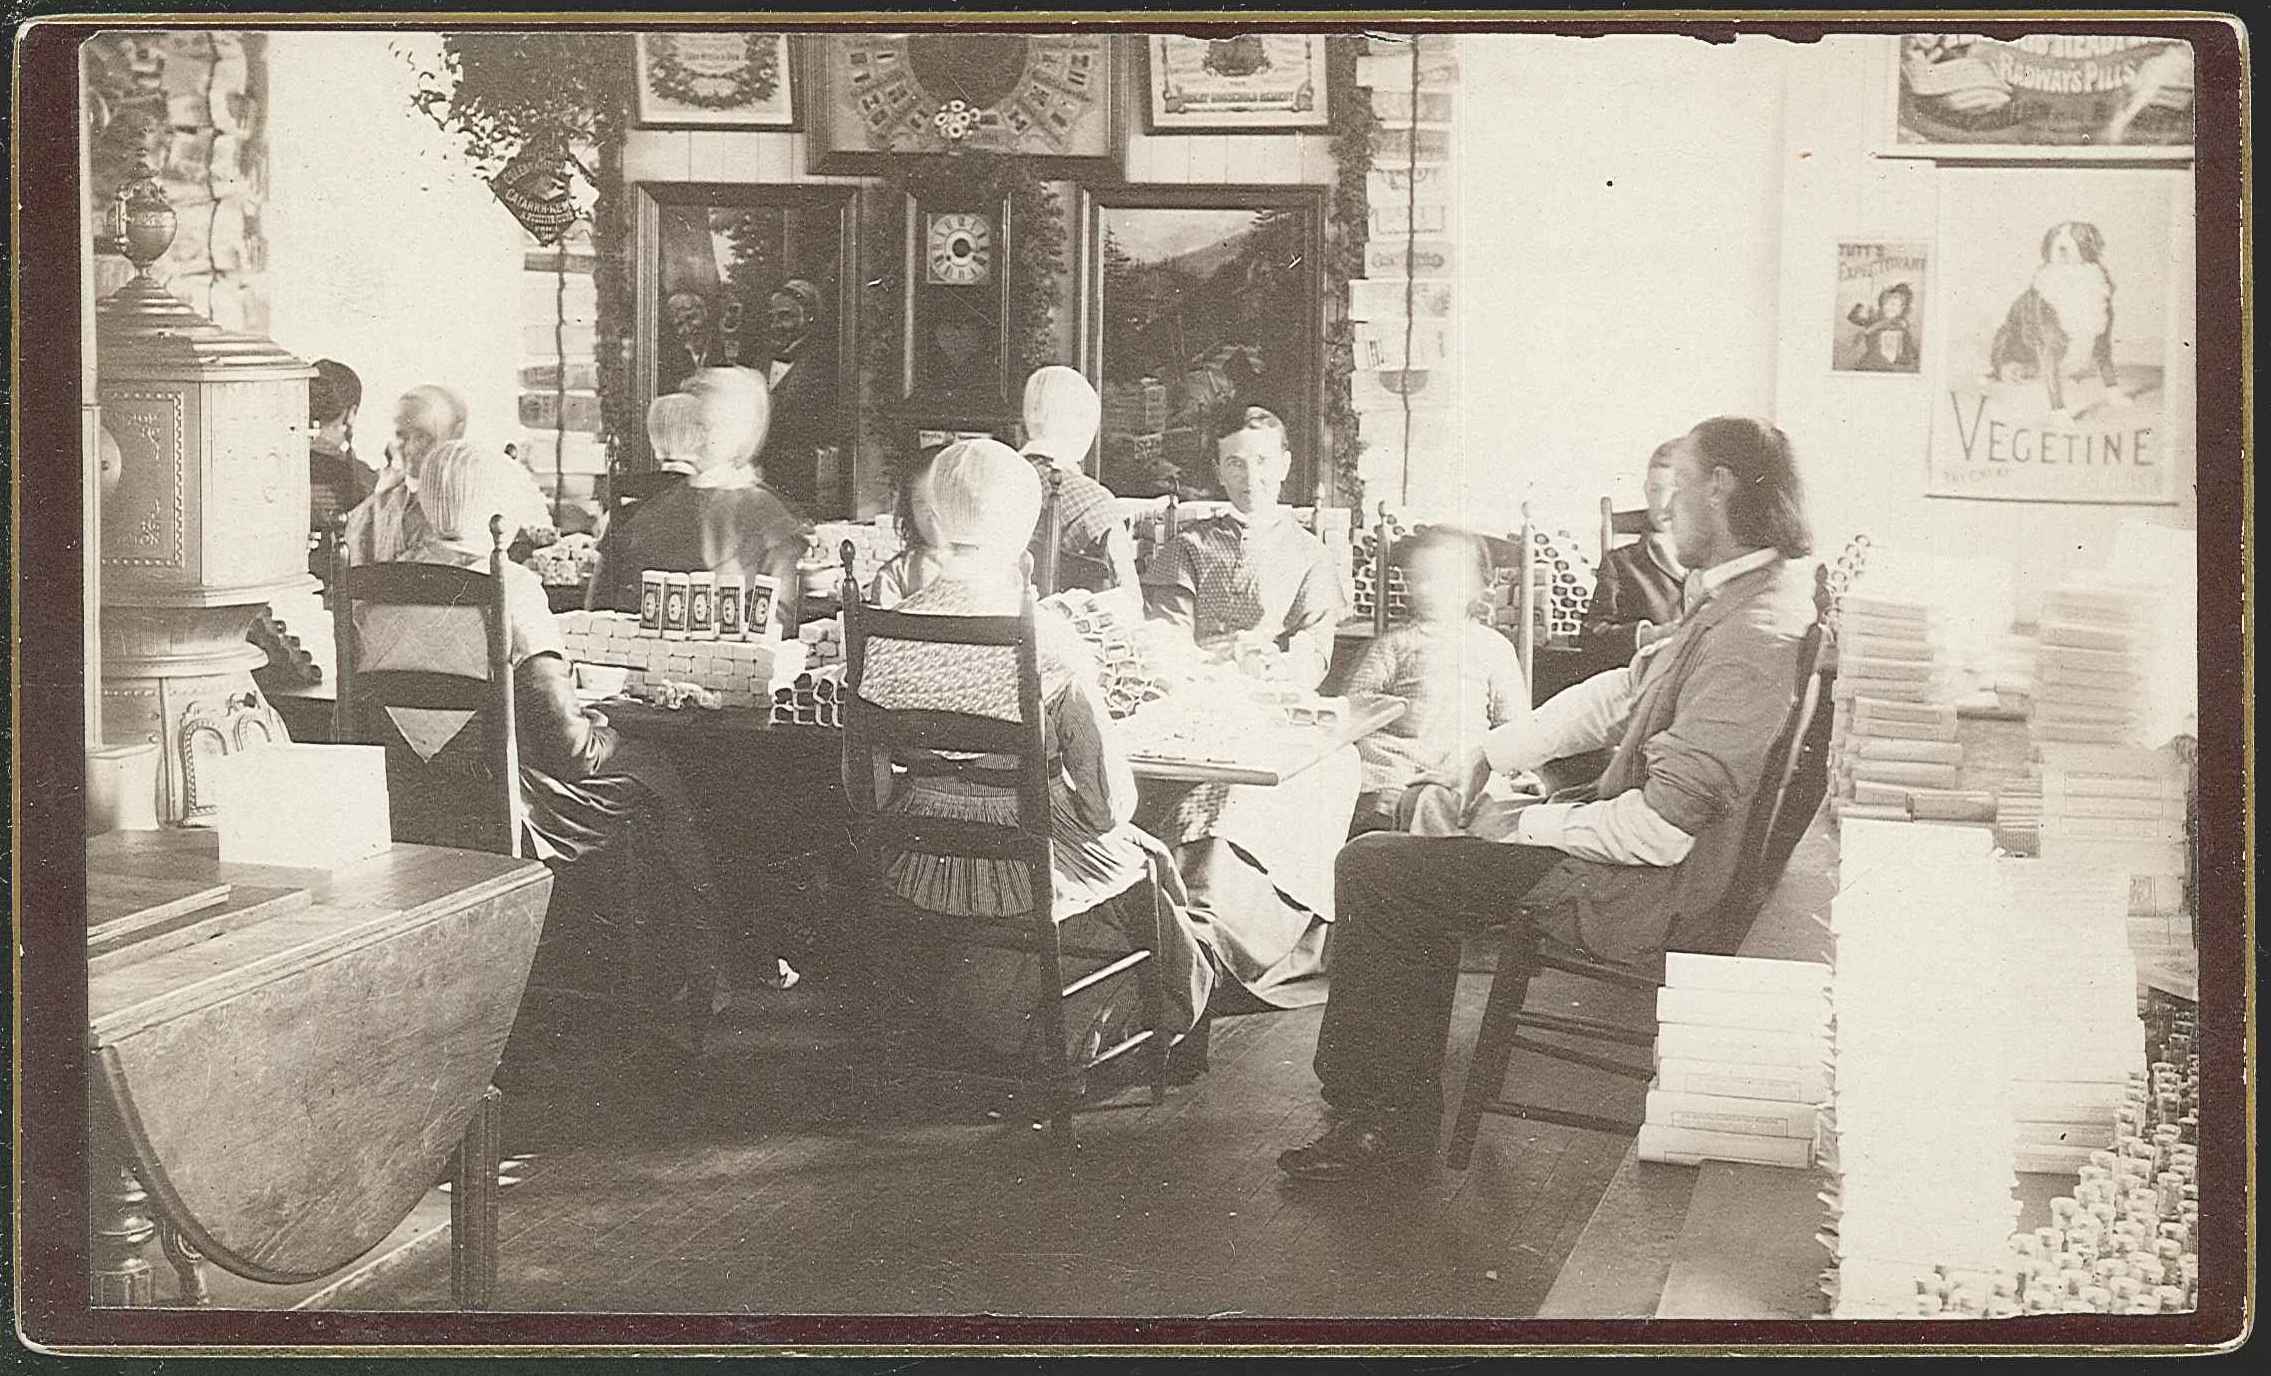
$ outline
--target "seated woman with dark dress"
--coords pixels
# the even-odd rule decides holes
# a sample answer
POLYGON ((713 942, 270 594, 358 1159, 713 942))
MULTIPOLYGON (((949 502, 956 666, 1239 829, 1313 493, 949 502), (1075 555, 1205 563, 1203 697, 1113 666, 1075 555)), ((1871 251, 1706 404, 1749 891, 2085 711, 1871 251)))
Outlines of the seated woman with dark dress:
POLYGON ((1650 457, 1644 491, 1650 529, 1638 540, 1609 550, 1599 574, 1595 592, 1583 619, 1581 644, 1590 673, 1628 664, 1637 650, 1670 633, 1680 616, 1685 571, 1671 545, 1668 528, 1673 466, 1680 440, 1661 444, 1650 457))
MULTIPOLYGON (((1044 609, 1037 613, 1043 714, 1051 763, 1052 892, 1055 916, 1066 944, 1126 952, 1152 943, 1151 856, 1164 857, 1159 845, 1132 824, 1137 790, 1128 762, 1107 733, 1096 662, 1067 621, 1044 609)), ((1024 556, 1042 507, 1041 481, 1029 461, 995 440, 981 439, 950 445, 921 473, 919 503, 935 535, 935 574, 895 604, 897 612, 938 616, 1015 616, 1030 595, 1024 556)), ((1035 1056, 1043 1030, 1033 1015, 1043 983, 1055 980, 1034 955, 982 948, 944 952, 920 946, 888 951, 886 960, 945 1029, 1001 1056, 1035 1056)), ((886 710, 936 710, 1017 720, 1019 685, 1011 649, 882 640, 870 642, 859 692, 862 699, 886 710)), ((905 852, 887 861, 886 891, 903 906, 944 917, 1002 918, 1031 911, 1035 878, 1015 860, 905 852)), ((986 777, 1009 764, 1006 759, 918 752, 878 804, 889 813, 1007 824, 1018 821, 1016 792, 986 777)), ((1193 1029, 1207 1005, 1217 970, 1184 908, 1174 867, 1161 863, 1168 917, 1160 959, 1168 1036, 1193 1029)), ((1119 1042, 1141 1010, 1137 981, 1103 980, 1065 1005, 1068 1053, 1077 1058, 1119 1042)))
MULTIPOLYGON (((691 969, 715 971, 718 904, 710 859, 679 775, 665 757, 643 743, 621 738, 602 713, 579 703, 564 642, 536 574, 508 561, 503 570, 527 839, 535 857, 562 867, 607 850, 635 828, 652 840, 640 853, 658 855, 690 901, 685 908, 699 943, 691 969)), ((510 509, 521 480, 512 461, 464 440, 444 442, 426 457, 416 498, 426 529, 403 560, 486 570, 490 559, 489 516, 510 509)), ((484 623, 472 608, 357 605, 354 610, 363 671, 412 669, 483 677, 488 669, 484 623)), ((459 766, 445 773, 482 772, 481 755, 465 712, 390 707, 387 712, 404 743, 424 761, 459 766)))
POLYGON ((684 442, 695 458, 696 472, 624 513, 600 542, 594 604, 625 611, 638 610, 642 571, 712 572, 770 576, 779 582, 772 610, 777 628, 793 639, 799 623, 801 578, 797 567, 807 547, 807 527, 751 464, 767 433, 771 408, 765 383, 754 371, 736 368, 708 368, 693 375, 684 389, 698 404, 699 435, 684 442))

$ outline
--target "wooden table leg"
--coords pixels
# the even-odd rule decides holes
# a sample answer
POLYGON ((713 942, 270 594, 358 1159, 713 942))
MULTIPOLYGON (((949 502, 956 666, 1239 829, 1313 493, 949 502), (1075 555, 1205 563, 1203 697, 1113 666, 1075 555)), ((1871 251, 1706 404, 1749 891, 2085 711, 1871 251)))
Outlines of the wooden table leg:
POLYGON ((498 1179, 501 1163, 502 1092, 493 1085, 485 1090, 457 1149, 451 1198, 451 1290, 453 1306, 461 1310, 484 1311, 493 1306, 498 1268, 498 1179))
POLYGON ((123 1137, 107 1114, 90 1115, 90 1267, 91 1305, 98 1307, 143 1307, 155 1303, 155 1276, 144 1250, 157 1232, 157 1222, 145 1188, 135 1174, 123 1137))
POLYGON ((210 1305, 210 1294, 203 1270, 203 1257, 172 1222, 160 1212, 157 1221, 157 1230, 161 1251, 177 1275, 177 1304, 186 1307, 205 1307, 210 1305))

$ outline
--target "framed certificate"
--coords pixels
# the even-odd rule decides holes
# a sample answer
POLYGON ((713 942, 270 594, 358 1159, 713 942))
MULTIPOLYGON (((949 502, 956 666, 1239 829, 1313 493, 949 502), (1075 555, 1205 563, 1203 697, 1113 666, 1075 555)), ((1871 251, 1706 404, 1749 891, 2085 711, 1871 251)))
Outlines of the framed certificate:
POLYGON ((1239 132, 1246 133, 1326 128, 1329 121, 1326 36, 1278 33, 1209 38, 1154 33, 1146 38, 1147 129, 1153 133, 1239 132))

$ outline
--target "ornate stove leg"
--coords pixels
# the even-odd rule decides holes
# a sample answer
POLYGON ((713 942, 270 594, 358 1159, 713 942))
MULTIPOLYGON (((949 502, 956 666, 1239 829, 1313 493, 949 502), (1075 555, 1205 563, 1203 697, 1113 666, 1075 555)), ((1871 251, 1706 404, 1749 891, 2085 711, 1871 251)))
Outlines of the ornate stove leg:
POLYGON ((90 1208, 90 1262, 91 1304, 97 1307, 144 1307, 155 1303, 155 1277, 144 1250, 158 1229, 147 1194, 114 1138, 97 1133, 90 1144, 94 1154, 90 1208))
POLYGON ((176 1273, 178 1284, 177 1304, 187 1307, 206 1307, 211 1300, 203 1269, 203 1257, 180 1232, 179 1228, 160 1213, 157 1222, 157 1234, 162 1252, 176 1273))
POLYGON ((481 1312, 493 1306, 498 1268, 498 1177, 501 1164, 502 1092, 493 1086, 486 1088, 455 1154, 451 1199, 451 1291, 454 1308, 481 1312))

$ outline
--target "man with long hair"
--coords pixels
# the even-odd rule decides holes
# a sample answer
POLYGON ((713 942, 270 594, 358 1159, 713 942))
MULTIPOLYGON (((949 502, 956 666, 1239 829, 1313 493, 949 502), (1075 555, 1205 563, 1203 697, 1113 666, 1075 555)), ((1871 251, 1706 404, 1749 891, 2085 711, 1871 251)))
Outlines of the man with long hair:
POLYGON ((1612 962, 1640 958, 1713 913, 1729 890, 1768 754, 1789 715, 1801 644, 1815 617, 1801 485, 1787 437, 1764 420, 1725 416, 1701 422, 1677 444, 1667 522, 1680 565, 1691 571, 1685 609, 1672 633, 1645 646, 1631 664, 1591 677, 1475 743, 1462 765, 1422 797, 1411 835, 1376 833, 1353 840, 1337 855, 1332 987, 1313 1063, 1336 1119, 1318 1140, 1280 1155, 1281 1169, 1300 1180, 1343 1181, 1423 1170, 1436 1146, 1442 1103, 1441 1075, 1463 934, 1501 920, 1535 921, 1549 935, 1612 962), (1485 796, 1490 775, 1531 773, 1550 761, 1613 746, 1607 770, 1578 796, 1508 801, 1485 796))

